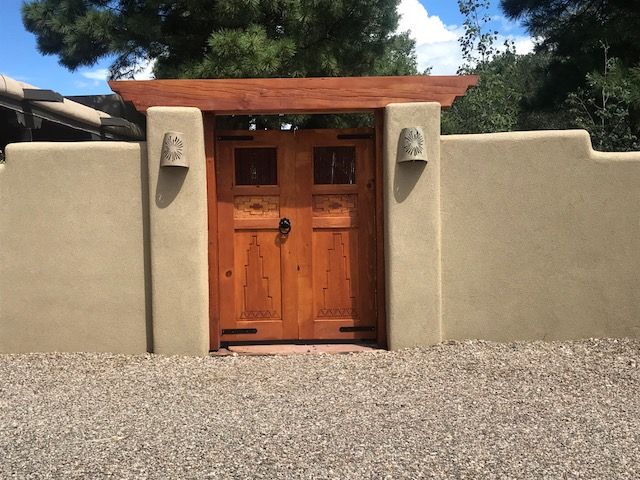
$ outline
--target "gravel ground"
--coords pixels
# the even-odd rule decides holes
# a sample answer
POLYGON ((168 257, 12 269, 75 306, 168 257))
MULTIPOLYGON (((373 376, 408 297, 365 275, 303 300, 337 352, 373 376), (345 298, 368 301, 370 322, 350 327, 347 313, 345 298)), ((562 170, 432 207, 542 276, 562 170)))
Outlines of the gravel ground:
POLYGON ((640 340, 591 340, 581 342, 496 344, 484 342, 451 343, 429 348, 400 351, 322 356, 185 358, 148 355, 60 354, 0 355, 0 478, 341 478, 640 478, 640 340))

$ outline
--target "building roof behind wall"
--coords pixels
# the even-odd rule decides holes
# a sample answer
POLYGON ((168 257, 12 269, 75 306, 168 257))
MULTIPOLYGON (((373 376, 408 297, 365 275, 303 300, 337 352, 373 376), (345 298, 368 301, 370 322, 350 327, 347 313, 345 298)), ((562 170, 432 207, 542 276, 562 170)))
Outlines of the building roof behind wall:
POLYGON ((122 118, 114 117, 106 113, 70 100, 50 90, 44 90, 0 74, 0 107, 14 111, 22 115, 29 115, 71 128, 83 131, 104 139, 139 140, 144 138, 144 133, 138 125, 122 118))

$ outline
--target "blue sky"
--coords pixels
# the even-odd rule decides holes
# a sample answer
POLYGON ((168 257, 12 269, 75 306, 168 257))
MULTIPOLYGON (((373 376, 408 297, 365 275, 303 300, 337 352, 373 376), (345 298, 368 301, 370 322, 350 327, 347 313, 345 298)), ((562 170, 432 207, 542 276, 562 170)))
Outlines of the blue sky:
MULTIPOLYGON (((2 22, 0 29, 0 73, 42 88, 53 89, 65 95, 103 94, 111 92, 105 80, 109 59, 103 59, 96 65, 71 72, 59 65, 56 57, 42 55, 37 51, 35 37, 23 28, 20 12, 21 0, 0 0, 0 18, 2 22)), ((402 0, 400 10, 403 15, 400 30, 410 30, 416 40, 418 57, 421 69, 431 65, 433 74, 454 74, 461 61, 457 39, 460 35, 462 19, 455 0, 402 0)), ((520 53, 525 53, 531 49, 532 41, 516 23, 506 21, 497 7, 498 0, 493 0, 494 28, 499 31, 502 37, 513 39, 520 53)))

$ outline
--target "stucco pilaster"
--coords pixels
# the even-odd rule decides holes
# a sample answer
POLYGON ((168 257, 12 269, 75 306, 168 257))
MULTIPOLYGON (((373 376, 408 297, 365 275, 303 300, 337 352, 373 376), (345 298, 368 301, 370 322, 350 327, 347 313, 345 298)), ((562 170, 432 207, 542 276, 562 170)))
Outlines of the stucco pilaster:
POLYGON ((155 353, 207 355, 209 346, 207 197, 203 121, 201 110, 194 108, 170 107, 152 107, 147 110, 147 128, 150 206, 150 244, 153 323, 153 349, 155 353), (160 167, 162 145, 165 133, 171 131, 183 132, 184 153, 190 167, 160 167))
POLYGON ((389 348, 393 349, 438 343, 441 339, 441 268, 440 245, 440 105, 436 103, 389 104, 385 109, 384 144, 384 188, 386 303, 389 348), (428 162, 397 163, 400 134, 402 128, 420 126, 424 131, 428 162))

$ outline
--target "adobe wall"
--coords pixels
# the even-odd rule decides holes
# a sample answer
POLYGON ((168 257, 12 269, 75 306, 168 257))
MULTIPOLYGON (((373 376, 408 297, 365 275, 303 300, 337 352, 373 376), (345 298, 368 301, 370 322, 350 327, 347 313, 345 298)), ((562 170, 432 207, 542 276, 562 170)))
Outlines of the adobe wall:
POLYGON ((589 135, 583 131, 547 131, 475 135, 443 136, 441 141, 442 299, 442 340, 476 338, 501 341, 574 339, 583 337, 640 336, 640 153, 599 153, 592 150, 589 135))
POLYGON ((148 112, 147 143, 99 142, 11 144, 6 151, 6 164, 0 166, 0 353, 47 351, 90 351, 206 355, 209 349, 207 204, 203 124, 201 111, 193 108, 151 108, 148 112), (184 154, 190 164, 190 168, 160 167, 161 145, 167 131, 178 131, 184 134, 184 154))
MULTIPOLYGON (((434 344, 443 340, 475 338, 502 341, 640 335, 640 153, 594 153, 586 131, 528 132, 440 137, 440 109, 437 103, 390 104, 385 110, 384 159, 385 277, 389 348, 434 344), (398 141, 402 127, 423 126, 426 137, 428 163, 397 163, 398 141)), ((206 355, 209 341, 207 200, 202 112, 193 108, 154 107, 148 110, 147 143, 98 142, 88 143, 27 143, 8 146, 6 164, 0 166, 0 353, 38 351, 96 351, 206 355), (167 131, 183 132, 190 169, 160 167, 161 143, 167 131)))
POLYGON ((88 142, 84 143, 25 143, 9 145, 6 152, 6 164, 0 166, 0 353, 64 351, 100 351, 122 353, 143 353, 150 349, 150 312, 147 301, 148 279, 145 274, 145 231, 147 211, 146 182, 146 152, 144 143, 88 142))

